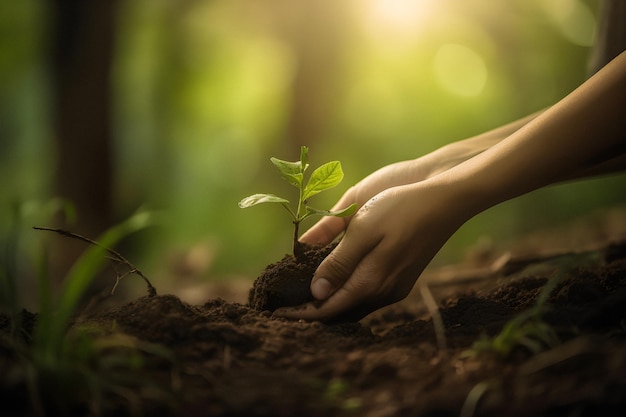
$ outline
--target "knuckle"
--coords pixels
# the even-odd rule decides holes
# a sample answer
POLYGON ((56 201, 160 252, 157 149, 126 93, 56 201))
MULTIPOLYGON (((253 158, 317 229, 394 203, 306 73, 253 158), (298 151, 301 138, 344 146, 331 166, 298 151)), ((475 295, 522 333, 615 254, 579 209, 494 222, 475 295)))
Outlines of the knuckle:
POLYGON ((386 295, 381 290, 380 286, 373 282, 361 276, 358 276, 347 282, 344 289, 353 296, 352 297, 356 298, 363 303, 367 303, 378 299, 386 295))
POLYGON ((334 284, 340 284, 346 281, 351 274, 352 270, 350 262, 344 258, 340 256, 334 255, 332 252, 323 263, 324 271, 324 278, 330 281, 334 284))

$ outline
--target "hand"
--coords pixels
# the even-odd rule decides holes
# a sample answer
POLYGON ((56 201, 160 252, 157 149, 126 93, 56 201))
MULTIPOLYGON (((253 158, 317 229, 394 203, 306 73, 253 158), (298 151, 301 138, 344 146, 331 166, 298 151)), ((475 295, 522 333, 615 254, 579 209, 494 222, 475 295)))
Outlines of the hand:
POLYGON ((419 275, 446 241, 470 216, 470 208, 461 197, 466 193, 460 193, 454 186, 437 181, 424 181, 419 183, 390 188, 376 195, 366 202, 353 217, 342 240, 332 253, 321 263, 314 276, 311 287, 314 297, 319 301, 292 308, 283 308, 276 311, 276 315, 297 319, 328 321, 333 320, 358 320, 376 309, 400 300, 408 295, 419 275))
POLYGON ((384 167, 365 178, 347 191, 332 209, 337 211, 355 203, 361 208, 352 218, 325 217, 300 237, 301 242, 317 245, 327 245, 342 232, 347 231, 339 245, 320 266, 312 281, 312 293, 318 301, 301 307, 277 310, 275 314, 293 318, 302 318, 322 320, 337 319, 359 319, 378 308, 404 298, 411 289, 418 276, 447 239, 465 221, 471 217, 472 210, 465 203, 476 199, 462 189, 452 192, 450 186, 426 184, 434 177, 445 178, 447 172, 488 149, 535 118, 538 113, 480 135, 447 145, 417 159, 401 162, 384 167), (460 195, 468 195, 464 200, 460 195))
MULTIPOLYGON (((349 189, 331 210, 342 210, 355 202, 359 208, 367 201, 379 193, 390 188, 419 182, 431 178, 456 166, 489 148, 500 141, 506 135, 516 130, 536 116, 536 114, 507 125, 465 140, 449 144, 417 159, 395 163, 384 167, 371 174, 349 189)), ((342 218, 329 216, 322 219, 301 236, 300 241, 313 245, 326 245, 346 229, 351 220, 351 217, 342 218)))
MULTIPOLYGON (((426 179, 433 173, 435 164, 431 155, 427 155, 418 159, 395 163, 384 167, 374 172, 346 191, 331 210, 341 210, 355 203, 360 208, 369 200, 379 193, 392 187, 414 183, 426 179)), ((326 245, 346 229, 352 217, 336 217, 328 216, 323 218, 301 236, 300 241, 308 244, 320 246, 326 245)))

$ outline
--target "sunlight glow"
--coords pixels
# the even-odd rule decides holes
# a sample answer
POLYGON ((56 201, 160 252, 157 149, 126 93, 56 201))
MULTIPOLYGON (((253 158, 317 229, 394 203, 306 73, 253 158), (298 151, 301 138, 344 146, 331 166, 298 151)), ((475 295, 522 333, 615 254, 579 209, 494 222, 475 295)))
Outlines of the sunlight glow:
POLYGON ((482 57, 473 50, 465 46, 457 44, 445 44, 439 48, 435 57, 433 64, 433 68, 436 78, 443 88, 454 94, 462 96, 475 96, 481 93, 485 86, 487 79, 487 67, 482 57))
POLYGON ((437 0, 365 0, 362 5, 365 7, 369 23, 373 29, 395 34, 404 37, 418 34, 424 25, 432 18, 437 5, 437 0))
POLYGON ((595 32, 596 21, 594 16, 588 5, 579 0, 545 0, 540 3, 544 8, 553 21, 555 25, 566 39, 576 45, 583 46, 589 46, 593 45, 595 32))

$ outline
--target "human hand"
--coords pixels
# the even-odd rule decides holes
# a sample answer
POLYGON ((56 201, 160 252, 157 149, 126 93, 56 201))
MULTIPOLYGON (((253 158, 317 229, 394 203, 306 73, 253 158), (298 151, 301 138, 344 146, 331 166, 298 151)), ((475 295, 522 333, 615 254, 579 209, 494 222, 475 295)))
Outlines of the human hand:
MULTIPOLYGON (((405 297, 422 271, 445 242, 463 223, 475 214, 506 198, 507 191, 496 196, 494 201, 484 194, 479 197, 472 190, 484 193, 483 186, 475 186, 483 182, 487 183, 494 177, 489 170, 484 170, 488 178, 468 185, 466 181, 476 178, 472 164, 458 170, 465 162, 489 150, 543 113, 541 111, 506 125, 462 141, 449 144, 415 160, 406 161, 384 167, 364 179, 348 190, 332 209, 337 210, 343 209, 354 203, 361 209, 351 218, 325 217, 301 236, 300 241, 314 245, 328 244, 344 230, 346 234, 333 252, 322 262, 313 278, 311 288, 313 295, 318 301, 298 307, 277 310, 275 314, 287 317, 315 320, 359 319, 376 309, 405 297)), ((478 165, 489 165, 489 155, 486 162, 478 165)))
MULTIPOLYGON (((487 149, 502 139, 502 137, 534 117, 534 115, 511 124, 472 138, 446 145, 417 159, 404 161, 388 165, 374 172, 349 189, 345 193, 331 210, 339 210, 343 209, 354 203, 360 208, 363 204, 376 195, 389 188, 416 183, 431 178, 456 166, 487 149)), ((301 242, 313 245, 326 245, 346 229, 352 217, 329 217, 323 218, 319 221, 300 237, 301 242)))
POLYGON ((335 249, 319 266, 312 281, 311 287, 313 295, 318 301, 291 308, 281 308, 273 314, 289 318, 326 321, 333 320, 343 321, 360 319, 376 309, 400 300, 408 295, 419 275, 451 235, 470 217, 471 210, 455 187, 441 182, 424 181, 418 183, 390 188, 369 199, 353 217, 342 240, 335 249))
MULTIPOLYGON (((419 159, 404 161, 385 166, 369 175, 346 191, 331 210, 341 210, 355 203, 359 209, 370 199, 381 192, 392 187, 414 183, 428 178, 433 172, 433 164, 431 156, 427 155, 419 159)), ((353 217, 339 217, 327 216, 320 220, 300 237, 300 241, 311 245, 322 246, 328 244, 344 230, 350 222, 353 217)))

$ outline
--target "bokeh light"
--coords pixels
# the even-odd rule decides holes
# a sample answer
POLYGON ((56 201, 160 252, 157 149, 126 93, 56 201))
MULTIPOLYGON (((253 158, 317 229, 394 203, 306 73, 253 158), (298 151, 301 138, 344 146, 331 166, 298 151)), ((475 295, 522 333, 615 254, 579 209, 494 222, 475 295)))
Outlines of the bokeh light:
POLYGON ((441 2, 434 0, 364 0, 356 3, 363 8, 366 19, 366 24, 371 31, 383 36, 388 35, 393 35, 395 41, 402 41, 409 42, 416 36, 421 33, 425 33, 430 22, 435 19, 439 10, 438 5, 441 2))
POLYGON ((453 44, 445 44, 440 47, 436 54, 433 64, 433 68, 436 78, 447 91, 462 96, 475 96, 481 93, 485 86, 487 79, 487 69, 484 61, 480 55, 471 49, 463 45, 453 44))
POLYGON ((594 39, 596 19, 589 5, 580 0, 545 0, 542 4, 542 6, 550 17, 562 35, 569 41, 577 45, 587 47, 592 46, 594 39))

